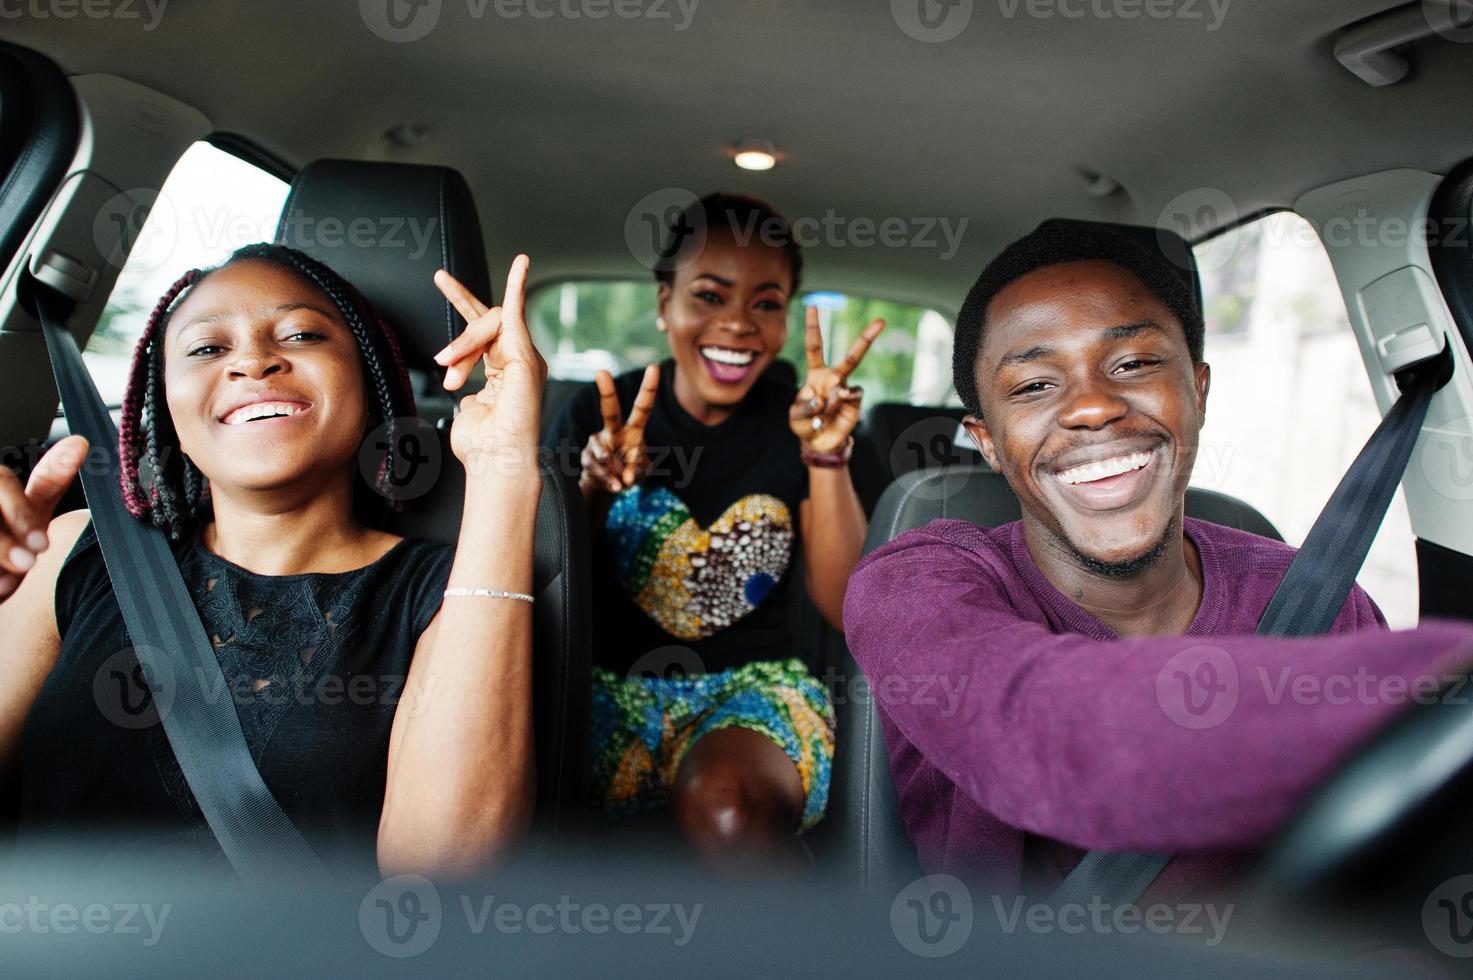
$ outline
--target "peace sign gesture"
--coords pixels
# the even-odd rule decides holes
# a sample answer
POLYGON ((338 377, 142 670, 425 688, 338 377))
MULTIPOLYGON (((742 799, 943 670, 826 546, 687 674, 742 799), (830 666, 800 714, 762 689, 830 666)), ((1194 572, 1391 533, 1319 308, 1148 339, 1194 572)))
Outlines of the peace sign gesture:
POLYGON ((846 386, 847 378, 858 366, 872 343, 886 326, 884 319, 876 319, 869 324, 838 365, 829 368, 824 359, 818 309, 810 305, 806 310, 805 340, 808 374, 789 413, 791 427, 806 449, 819 453, 833 453, 843 451, 859 421, 862 388, 846 386))
POLYGON ((627 421, 622 418, 621 408, 612 376, 606 371, 599 371, 595 378, 604 428, 590 437, 582 453, 580 485, 586 500, 603 491, 617 493, 637 483, 649 465, 644 446, 644 430, 655 402, 659 381, 659 366, 654 364, 647 367, 627 421))
POLYGON ((480 392, 464 397, 451 428, 451 449, 471 473, 474 457, 510 455, 515 459, 535 460, 541 409, 542 391, 548 366, 534 346, 523 315, 529 260, 524 254, 516 256, 508 273, 503 306, 488 308, 446 270, 436 271, 434 284, 467 321, 465 330, 435 356, 436 362, 447 368, 443 386, 452 392, 464 384, 478 358, 484 363, 486 383, 480 392))

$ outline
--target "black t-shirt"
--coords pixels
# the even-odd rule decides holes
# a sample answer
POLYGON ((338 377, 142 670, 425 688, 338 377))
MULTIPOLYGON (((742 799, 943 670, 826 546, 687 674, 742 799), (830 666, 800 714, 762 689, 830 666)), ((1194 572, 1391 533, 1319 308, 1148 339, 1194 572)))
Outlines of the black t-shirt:
MULTIPOLYGON (((390 729, 416 644, 441 604, 454 549, 420 539, 405 539, 368 567, 338 574, 256 575, 208 551, 195 536, 174 547, 181 572, 222 669, 250 751, 269 790, 320 856, 329 861, 372 862, 384 795, 390 729)), ((87 527, 58 575, 55 606, 61 641, 60 655, 28 717, 20 743, 20 837, 35 839, 54 834, 101 835, 114 847, 203 854, 209 861, 222 859, 157 719, 168 706, 169 682, 163 682, 157 706, 145 686, 91 526, 87 527)))
MULTIPOLYGON (((799 504, 808 496, 808 476, 787 418, 797 390, 766 373, 757 380, 732 416, 714 427, 699 423, 679 405, 674 392, 675 363, 667 359, 644 438, 651 465, 642 483, 615 496, 601 525, 594 528, 594 660, 611 671, 626 672, 646 655, 673 645, 688 648, 698 659, 693 662, 681 652, 655 655, 669 665, 714 672, 761 660, 781 659, 794 654, 789 627, 790 607, 801 584, 792 573, 800 541, 799 504)), ((579 472, 579 455, 591 434, 603 428, 596 386, 589 384, 570 399, 552 431, 551 446, 573 473, 579 472)), ((615 385, 627 419, 644 373, 638 369, 616 378, 615 385)))

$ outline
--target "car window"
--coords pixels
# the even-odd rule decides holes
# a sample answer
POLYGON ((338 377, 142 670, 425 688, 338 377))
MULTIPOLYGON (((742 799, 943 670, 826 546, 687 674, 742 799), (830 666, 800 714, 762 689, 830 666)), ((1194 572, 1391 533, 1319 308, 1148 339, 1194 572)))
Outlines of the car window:
MULTIPOLYGON (((884 317, 888 325, 850 380, 865 389, 868 406, 883 401, 904 401, 921 404, 957 403, 951 387, 952 322, 941 313, 920 305, 833 291, 815 291, 803 294, 790 310, 788 337, 780 356, 795 364, 801 378, 805 361, 803 338, 805 307, 817 305, 830 363, 841 358, 871 320, 884 317)), ((568 380, 590 380, 599 369, 617 373, 663 358, 669 350, 655 325, 657 287, 649 280, 581 280, 549 284, 537 290, 529 301, 530 325, 540 349, 546 353, 551 376, 568 380)))
MULTIPOLYGON (((1206 420, 1192 484, 1224 492, 1252 504, 1272 521, 1290 544, 1299 546, 1338 483, 1381 419, 1328 255, 1310 223, 1290 211, 1260 218, 1197 246, 1196 254, 1202 276, 1207 327, 1205 356, 1212 369, 1206 420)), ((1413 535, 1403 494, 1399 489, 1358 579, 1395 628, 1411 626, 1417 622, 1418 584, 1413 535)))
POLYGON ((135 222, 126 201, 118 200, 115 217, 123 222, 127 241, 112 258, 123 264, 112 292, 83 355, 105 402, 112 407, 121 403, 133 349, 157 300, 184 271, 216 264, 242 245, 271 240, 288 192, 288 183, 245 160, 205 142, 197 142, 182 155, 155 198, 145 220, 135 222))

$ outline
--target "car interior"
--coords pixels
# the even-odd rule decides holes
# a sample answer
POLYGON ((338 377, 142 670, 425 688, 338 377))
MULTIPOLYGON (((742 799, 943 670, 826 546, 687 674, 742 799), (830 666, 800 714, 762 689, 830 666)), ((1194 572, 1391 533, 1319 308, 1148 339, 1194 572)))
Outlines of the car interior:
MULTIPOLYGON (((801 305, 820 305, 830 348, 841 351, 879 303, 897 324, 877 345, 850 470, 869 522, 865 552, 941 517, 993 527, 1019 519, 1019 500, 967 440, 950 380, 950 328, 978 272, 1007 244, 1048 221, 1107 226, 1168 258, 1207 314, 1217 425, 1186 501, 1188 515, 1302 546, 1357 454, 1415 384, 1425 388, 1424 416, 1380 475, 1390 504, 1363 533, 1371 557, 1351 570, 1398 627, 1473 616, 1473 146, 1457 105, 1473 83, 1473 15, 1455 0, 1295 0, 1291 3, 919 0, 873 2, 377 0, 318 4, 0 0, 0 448, 20 477, 70 428, 31 293, 44 287, 65 298, 65 324, 116 419, 115 375, 162 283, 254 240, 280 241, 330 262, 395 323, 418 399, 425 488, 405 500, 393 530, 455 543, 465 476, 447 443, 458 394, 441 391, 435 354, 464 323, 430 281, 444 267, 490 303, 514 254, 529 254, 532 332, 549 364, 543 430, 596 369, 629 370, 660 358, 646 224, 675 201, 717 190, 755 195, 806 221, 803 288, 776 373, 802 378, 801 305), (351 232, 362 215, 393 215, 358 245, 351 232), (736 158, 755 147, 771 169, 744 170, 736 158)), ((924 876, 902 822, 874 701, 841 634, 804 602, 791 623, 799 655, 836 693, 836 747, 827 817, 805 840, 818 873, 807 883, 730 888, 689 881, 649 854, 646 829, 588 819, 592 579, 589 524, 577 486, 548 436, 537 519, 533 688, 537 757, 536 861, 513 867, 506 888, 596 895, 698 894, 728 915, 683 951, 578 936, 561 945, 452 936, 420 962, 434 967, 579 972, 665 964, 738 973, 786 962, 817 973, 992 970, 1336 975, 1396 968, 1364 951, 1402 948, 1454 975, 1473 957, 1473 897, 1447 939, 1434 935, 1442 884, 1473 871, 1463 823, 1473 802, 1473 715, 1464 699, 1413 710, 1346 761, 1258 861, 1241 933, 1220 950, 1151 936, 996 936, 994 906, 979 893, 968 907, 981 929, 959 953, 930 960, 894 926, 900 891, 924 876)), ((232 974, 295 954, 299 973, 399 969, 357 936, 355 882, 269 904, 208 882, 178 898, 193 939, 149 950, 60 945, 58 935, 3 935, 24 970, 197 972, 239 915, 282 936, 277 948, 233 954, 232 974)), ((0 896, 117 881, 45 856, 17 854, 0 896)), ((79 484, 58 510, 88 506, 79 484)))

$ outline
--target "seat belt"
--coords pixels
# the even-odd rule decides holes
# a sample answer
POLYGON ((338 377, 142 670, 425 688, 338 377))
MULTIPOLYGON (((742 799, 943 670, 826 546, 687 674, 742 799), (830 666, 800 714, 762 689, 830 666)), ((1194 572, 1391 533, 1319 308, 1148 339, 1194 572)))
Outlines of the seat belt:
POLYGON ((63 296, 33 279, 32 292, 70 432, 87 438, 92 447, 81 480, 98 543, 134 652, 141 666, 170 745, 205 820, 229 862, 244 881, 267 881, 320 868, 319 860, 268 789, 250 755, 228 685, 163 532, 134 518, 126 509, 121 493, 117 431, 72 336, 63 326, 63 296), (161 683, 174 688, 165 701, 160 699, 161 683))
MULTIPOLYGON (((1289 566, 1259 622, 1255 635, 1310 636, 1326 634, 1342 609, 1407 466, 1435 392, 1452 376, 1453 360, 1446 344, 1440 354, 1407 367, 1396 376, 1402 392, 1342 479, 1289 566)), ((1054 908, 1100 900, 1112 905, 1133 905, 1166 867, 1172 855, 1090 850, 1046 900, 1054 908)))

